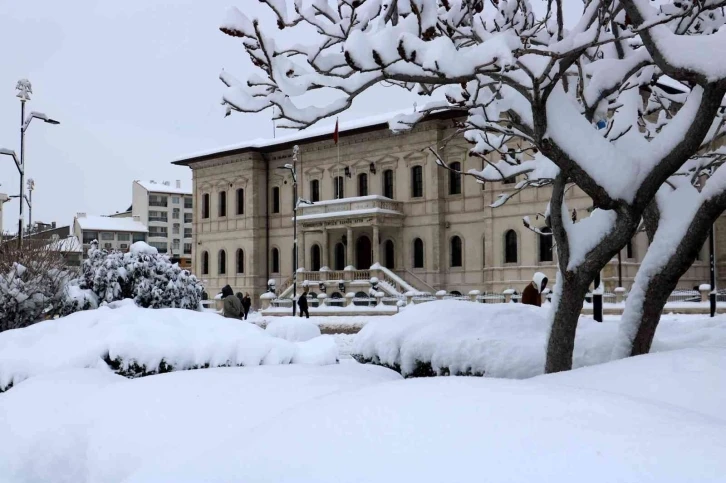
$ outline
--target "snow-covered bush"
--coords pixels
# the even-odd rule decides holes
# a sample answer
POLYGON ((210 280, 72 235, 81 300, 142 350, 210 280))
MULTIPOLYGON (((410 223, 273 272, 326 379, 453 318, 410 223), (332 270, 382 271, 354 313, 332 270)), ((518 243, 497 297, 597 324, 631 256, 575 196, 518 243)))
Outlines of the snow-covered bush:
POLYGON ((81 277, 78 283, 79 289, 87 289, 94 293, 99 303, 108 303, 128 298, 133 299, 139 306, 147 308, 180 308, 197 310, 201 301, 202 285, 190 272, 181 268, 176 264, 172 264, 168 256, 160 254, 152 247, 143 242, 136 242, 127 254, 116 251, 108 252, 98 247, 98 243, 94 241, 83 264, 81 277))
POLYGON ((304 342, 292 342, 272 335, 254 324, 220 317, 216 314, 178 309, 153 310, 139 307, 130 300, 114 302, 94 310, 80 312, 51 321, 43 321, 26 328, 0 333, 0 392, 31 376, 74 369, 91 368, 109 369, 122 376, 133 378, 181 370, 215 367, 250 366, 304 363, 318 365, 336 364, 338 357, 337 345, 331 336, 316 337, 304 342))
POLYGON ((5 243, 0 249, 0 331, 28 326, 40 320, 66 311, 73 304, 66 289, 67 282, 78 273, 67 267, 62 256, 43 244, 35 243, 31 240, 26 242, 22 248, 18 248, 14 243, 5 243))
MULTIPOLYGON (((544 371, 545 353, 542 349, 546 343, 548 334, 547 309, 521 304, 480 304, 451 300, 444 300, 415 305, 385 320, 368 322, 355 337, 350 354, 361 363, 370 363, 394 369, 405 377, 417 377, 463 375, 521 379, 541 375, 544 371)), ((716 319, 691 320, 688 324, 678 320, 664 321, 654 343, 654 351, 666 351, 689 347, 722 347, 726 342, 726 317, 716 319)), ((598 323, 584 316, 577 328, 573 367, 584 367, 607 362, 612 358, 611 350, 618 333, 618 324, 615 320, 598 323)))
POLYGON ((321 335, 321 331, 317 325, 307 320, 292 318, 280 318, 280 319, 269 322, 265 329, 270 335, 290 341, 295 342, 301 342, 310 340, 321 335))

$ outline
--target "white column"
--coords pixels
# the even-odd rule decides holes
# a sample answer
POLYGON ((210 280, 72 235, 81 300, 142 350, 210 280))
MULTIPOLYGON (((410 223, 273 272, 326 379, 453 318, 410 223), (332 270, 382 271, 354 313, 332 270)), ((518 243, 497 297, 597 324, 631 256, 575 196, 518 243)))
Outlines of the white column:
MULTIPOLYGON (((346 266, 350 265, 354 265, 353 260, 354 262, 354 247, 353 232, 352 227, 347 227, 347 255, 346 266)), ((355 268, 360 268, 359 266, 355 268)))
POLYGON ((328 234, 327 227, 323 227, 323 235, 322 258, 322 266, 330 267, 329 260, 329 238, 328 234))
POLYGON ((309 271, 309 267, 306 266, 305 261, 306 250, 305 241, 305 237, 304 232, 300 231, 298 233, 298 268, 302 267, 309 271))
MULTIPOLYGON (((373 225, 373 238, 372 242, 373 252, 373 264, 380 263, 380 252, 379 233, 379 229, 378 225, 373 225)), ((356 267, 362 269, 367 269, 370 267, 356 267)))

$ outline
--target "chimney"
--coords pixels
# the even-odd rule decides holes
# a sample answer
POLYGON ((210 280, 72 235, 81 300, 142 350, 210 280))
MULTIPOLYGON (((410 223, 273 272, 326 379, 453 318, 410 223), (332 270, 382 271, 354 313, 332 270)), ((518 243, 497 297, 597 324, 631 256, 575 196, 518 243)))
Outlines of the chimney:
POLYGON ((56 223, 55 221, 51 223, 52 229, 55 229, 56 227, 56 223))
POLYGON ((170 182, 168 181, 164 181, 162 184, 165 186, 170 186, 170 182))
POLYGON ((181 182, 180 180, 176 180, 176 187, 177 189, 181 189, 181 182))
POLYGON ((86 213, 84 212, 78 212, 76 217, 79 218, 86 218, 86 213))

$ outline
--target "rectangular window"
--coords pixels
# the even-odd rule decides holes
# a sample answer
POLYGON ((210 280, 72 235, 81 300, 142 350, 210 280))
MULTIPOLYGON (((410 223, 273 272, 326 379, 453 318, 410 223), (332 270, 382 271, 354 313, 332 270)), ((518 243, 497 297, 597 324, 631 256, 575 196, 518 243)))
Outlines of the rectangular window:
POLYGON ((180 232, 180 224, 178 223, 174 223, 173 225, 172 234, 179 234, 180 232))
POLYGON ((190 228, 185 228, 184 231, 184 238, 192 238, 192 229, 190 228))
POLYGON ((192 253, 192 244, 190 243, 184 243, 183 252, 186 255, 188 255, 192 253))
POLYGON ((114 240, 114 233, 107 232, 103 232, 102 234, 101 232, 101 239, 104 240, 114 240))
POLYGON ((173 242, 172 246, 174 250, 179 250, 180 246, 180 239, 173 239, 173 242))
POLYGON ((168 235, 168 231, 167 227, 150 227, 149 232, 149 237, 167 237, 168 235))
POLYGON ((423 170, 422 166, 413 166, 411 169, 411 177, 412 197, 414 198, 423 197, 423 170))
POLYGON ((120 244, 120 250, 121 248, 123 250, 128 249, 128 244, 124 243, 120 244))
POLYGON ((333 185, 334 191, 334 199, 340 199, 344 198, 344 178, 341 176, 337 176, 333 179, 334 187, 333 185))
POLYGON ((193 217, 192 213, 185 213, 184 216, 184 223, 192 223, 193 219, 193 217))
POLYGON ((168 205, 166 196, 154 195, 149 195, 149 206, 163 207, 167 207, 168 205))
POLYGON ((82 236, 83 238, 83 243, 85 244, 89 244, 95 240, 98 240, 98 236, 99 236, 98 232, 94 231, 84 231, 82 236))
POLYGON ((180 209, 178 208, 173 208, 172 217, 172 219, 180 219, 180 209))
POLYGON ((241 188, 236 190, 236 214, 239 215, 243 215, 244 213, 244 189, 241 188))
POLYGON ((316 202, 320 201, 320 185, 319 180, 315 179, 310 181, 311 200, 312 202, 316 202))
POLYGON ((272 194, 272 213, 279 213, 280 211, 280 188, 278 187, 273 187, 272 194))
POLYGON ((179 204, 180 202, 180 198, 177 196, 173 196, 172 199, 172 204, 179 204))
POLYGON ((385 170, 383 173, 383 196, 388 198, 393 199, 394 195, 394 189, 393 170, 385 170))
POLYGON ((104 246, 104 248, 108 250, 108 249, 112 249, 112 243, 105 243, 104 246))
POLYGON ((226 195, 226 191, 222 191, 218 193, 218 216, 221 217, 225 217, 226 215, 226 203, 227 198, 226 195))
POLYGON ((193 198, 189 197, 185 197, 184 200, 184 208, 187 209, 192 209, 193 207, 193 198))
POLYGON ((117 236, 118 241, 123 241, 125 242, 130 240, 130 234, 128 233, 118 233, 117 236))
POLYGON ((202 218, 207 220, 210 216, 210 195, 209 193, 205 193, 202 197, 202 218))
POLYGON ((160 252, 158 253, 167 253, 168 249, 168 244, 164 242, 150 242, 149 245, 155 248, 160 252))
POLYGON ((146 241, 147 237, 148 236, 144 233, 134 233, 132 236, 132 240, 134 243, 140 241, 146 241))
POLYGON ((149 221, 152 222, 168 222, 168 214, 167 212, 155 211, 149 211, 149 221))

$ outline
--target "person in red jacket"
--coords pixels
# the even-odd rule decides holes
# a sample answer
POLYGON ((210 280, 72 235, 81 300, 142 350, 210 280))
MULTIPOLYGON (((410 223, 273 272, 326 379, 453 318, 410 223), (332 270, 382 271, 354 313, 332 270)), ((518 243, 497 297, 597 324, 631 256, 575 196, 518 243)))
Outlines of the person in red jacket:
POLYGON ((525 287, 522 294, 521 303, 530 305, 541 306, 542 297, 542 293, 546 287, 548 280, 544 274, 540 272, 536 272, 533 277, 533 281, 525 287))

